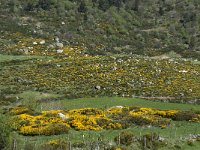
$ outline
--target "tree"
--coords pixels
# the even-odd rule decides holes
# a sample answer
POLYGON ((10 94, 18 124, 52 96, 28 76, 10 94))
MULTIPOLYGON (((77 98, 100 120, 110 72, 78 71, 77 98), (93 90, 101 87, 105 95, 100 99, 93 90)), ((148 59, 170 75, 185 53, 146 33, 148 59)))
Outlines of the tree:
POLYGON ((44 10, 49 10, 51 5, 51 1, 49 0, 39 0, 38 5, 38 6, 44 10))
POLYGON ((87 11, 87 7, 85 3, 85 1, 81 1, 81 2, 78 8, 78 12, 82 13, 86 13, 87 11))
POLYGON ((19 6, 19 4, 18 0, 11 0, 9 3, 9 5, 11 12, 15 13, 18 12, 19 8, 18 4, 19 6))
POLYGON ((133 9, 134 11, 138 11, 139 10, 140 0, 135 0, 134 6, 133 9))
POLYGON ((109 0, 109 4, 110 6, 114 6, 118 8, 119 9, 122 5, 122 0, 109 0))
POLYGON ((99 0, 99 3, 98 8, 104 11, 105 11, 110 7, 109 2, 108 0, 99 0))

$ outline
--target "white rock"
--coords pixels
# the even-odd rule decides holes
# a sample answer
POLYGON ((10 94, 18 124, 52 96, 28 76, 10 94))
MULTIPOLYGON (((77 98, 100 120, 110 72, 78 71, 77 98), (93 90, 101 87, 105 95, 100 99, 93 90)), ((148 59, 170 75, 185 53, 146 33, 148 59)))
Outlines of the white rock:
POLYGON ((58 113, 58 115, 61 119, 65 120, 69 118, 70 117, 66 116, 62 113, 58 113))
POLYGON ((63 43, 56 43, 56 46, 60 48, 63 48, 64 44, 63 46, 63 43))
POLYGON ((158 140, 160 141, 164 141, 166 139, 162 137, 161 138, 160 136, 158 140))
POLYGON ((36 28, 41 28, 41 24, 42 26, 41 22, 37 22, 36 24, 36 28))
POLYGON ((51 44, 47 47, 50 48, 55 48, 55 46, 51 44))
POLYGON ((58 53, 63 53, 63 50, 62 49, 58 49, 57 52, 58 53))
POLYGON ((114 71, 117 70, 117 67, 114 66, 113 69, 114 71))
POLYGON ((98 90, 102 89, 101 88, 101 86, 98 85, 94 87, 97 89, 98 90))
POLYGON ((58 43, 59 42, 59 38, 57 37, 55 37, 55 41, 58 43))
POLYGON ((45 44, 45 40, 41 40, 40 43, 41 45, 45 44))
POLYGON ((38 43, 37 42, 33 42, 33 45, 37 45, 38 43))
POLYGON ((27 54, 29 53, 29 50, 27 49, 23 49, 24 53, 27 54))
POLYGON ((122 106, 116 106, 116 108, 125 108, 122 106))
POLYGON ((183 73, 187 73, 189 71, 185 70, 181 70, 178 72, 183 73))

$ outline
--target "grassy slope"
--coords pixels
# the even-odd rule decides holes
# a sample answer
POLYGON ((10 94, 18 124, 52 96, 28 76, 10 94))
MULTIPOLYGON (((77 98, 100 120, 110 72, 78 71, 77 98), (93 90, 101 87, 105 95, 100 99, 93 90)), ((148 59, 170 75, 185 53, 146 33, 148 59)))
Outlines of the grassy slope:
POLYGON ((51 57, 38 56, 34 56, 22 55, 8 55, 0 54, 0 62, 10 61, 15 60, 22 60, 37 59, 51 59, 51 57))
POLYGON ((190 110, 200 110, 200 105, 187 104, 171 103, 165 103, 161 102, 151 101, 135 98, 129 98, 111 97, 101 97, 97 98, 89 98, 71 99, 64 99, 59 101, 55 101, 47 103, 43 103, 41 104, 45 110, 52 109, 51 106, 59 105, 63 107, 60 109, 69 109, 82 108, 91 107, 100 108, 116 106, 122 105, 123 106, 131 106, 148 107, 162 109, 171 109, 190 110))

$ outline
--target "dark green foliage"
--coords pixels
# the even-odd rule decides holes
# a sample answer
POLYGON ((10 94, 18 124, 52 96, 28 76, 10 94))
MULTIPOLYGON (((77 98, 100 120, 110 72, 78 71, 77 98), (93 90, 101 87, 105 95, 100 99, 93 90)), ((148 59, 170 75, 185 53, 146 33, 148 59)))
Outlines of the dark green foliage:
POLYGON ((122 144, 128 146, 130 145, 137 140, 135 136, 130 132, 125 131, 121 133, 113 139, 115 140, 114 141, 118 144, 122 144))
POLYGON ((192 118, 196 118, 199 117, 190 111, 181 111, 183 112, 178 112, 178 113, 174 115, 173 120, 180 121, 185 121, 183 120, 188 121, 194 119, 192 118))
POLYGON ((140 1, 142 0, 135 0, 133 8, 134 11, 138 11, 139 9, 140 1))
POLYGON ((10 129, 8 121, 8 116, 3 115, 5 114, 0 113, 0 149, 2 149, 6 147, 4 146, 8 146, 8 142, 10 131, 10 129))
POLYGON ((86 13, 87 11, 87 7, 84 1, 81 1, 81 2, 78 8, 78 12, 82 13, 86 13))
POLYGON ((106 11, 110 6, 108 0, 99 0, 98 8, 101 10, 106 11))
POLYGON ((82 141, 78 141, 80 142, 76 142, 71 145, 75 148, 83 148, 87 145, 82 141))

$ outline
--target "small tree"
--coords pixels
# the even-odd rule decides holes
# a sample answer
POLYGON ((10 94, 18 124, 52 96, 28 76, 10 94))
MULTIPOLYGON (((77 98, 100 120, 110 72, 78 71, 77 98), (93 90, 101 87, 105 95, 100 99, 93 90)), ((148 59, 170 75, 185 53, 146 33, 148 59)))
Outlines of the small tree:
POLYGON ((109 2, 108 0, 99 0, 99 3, 98 8, 101 10, 105 11, 110 7, 109 2))
POLYGON ((78 12, 82 13, 86 13, 87 11, 87 7, 85 3, 85 1, 81 1, 81 2, 78 8, 78 12))

